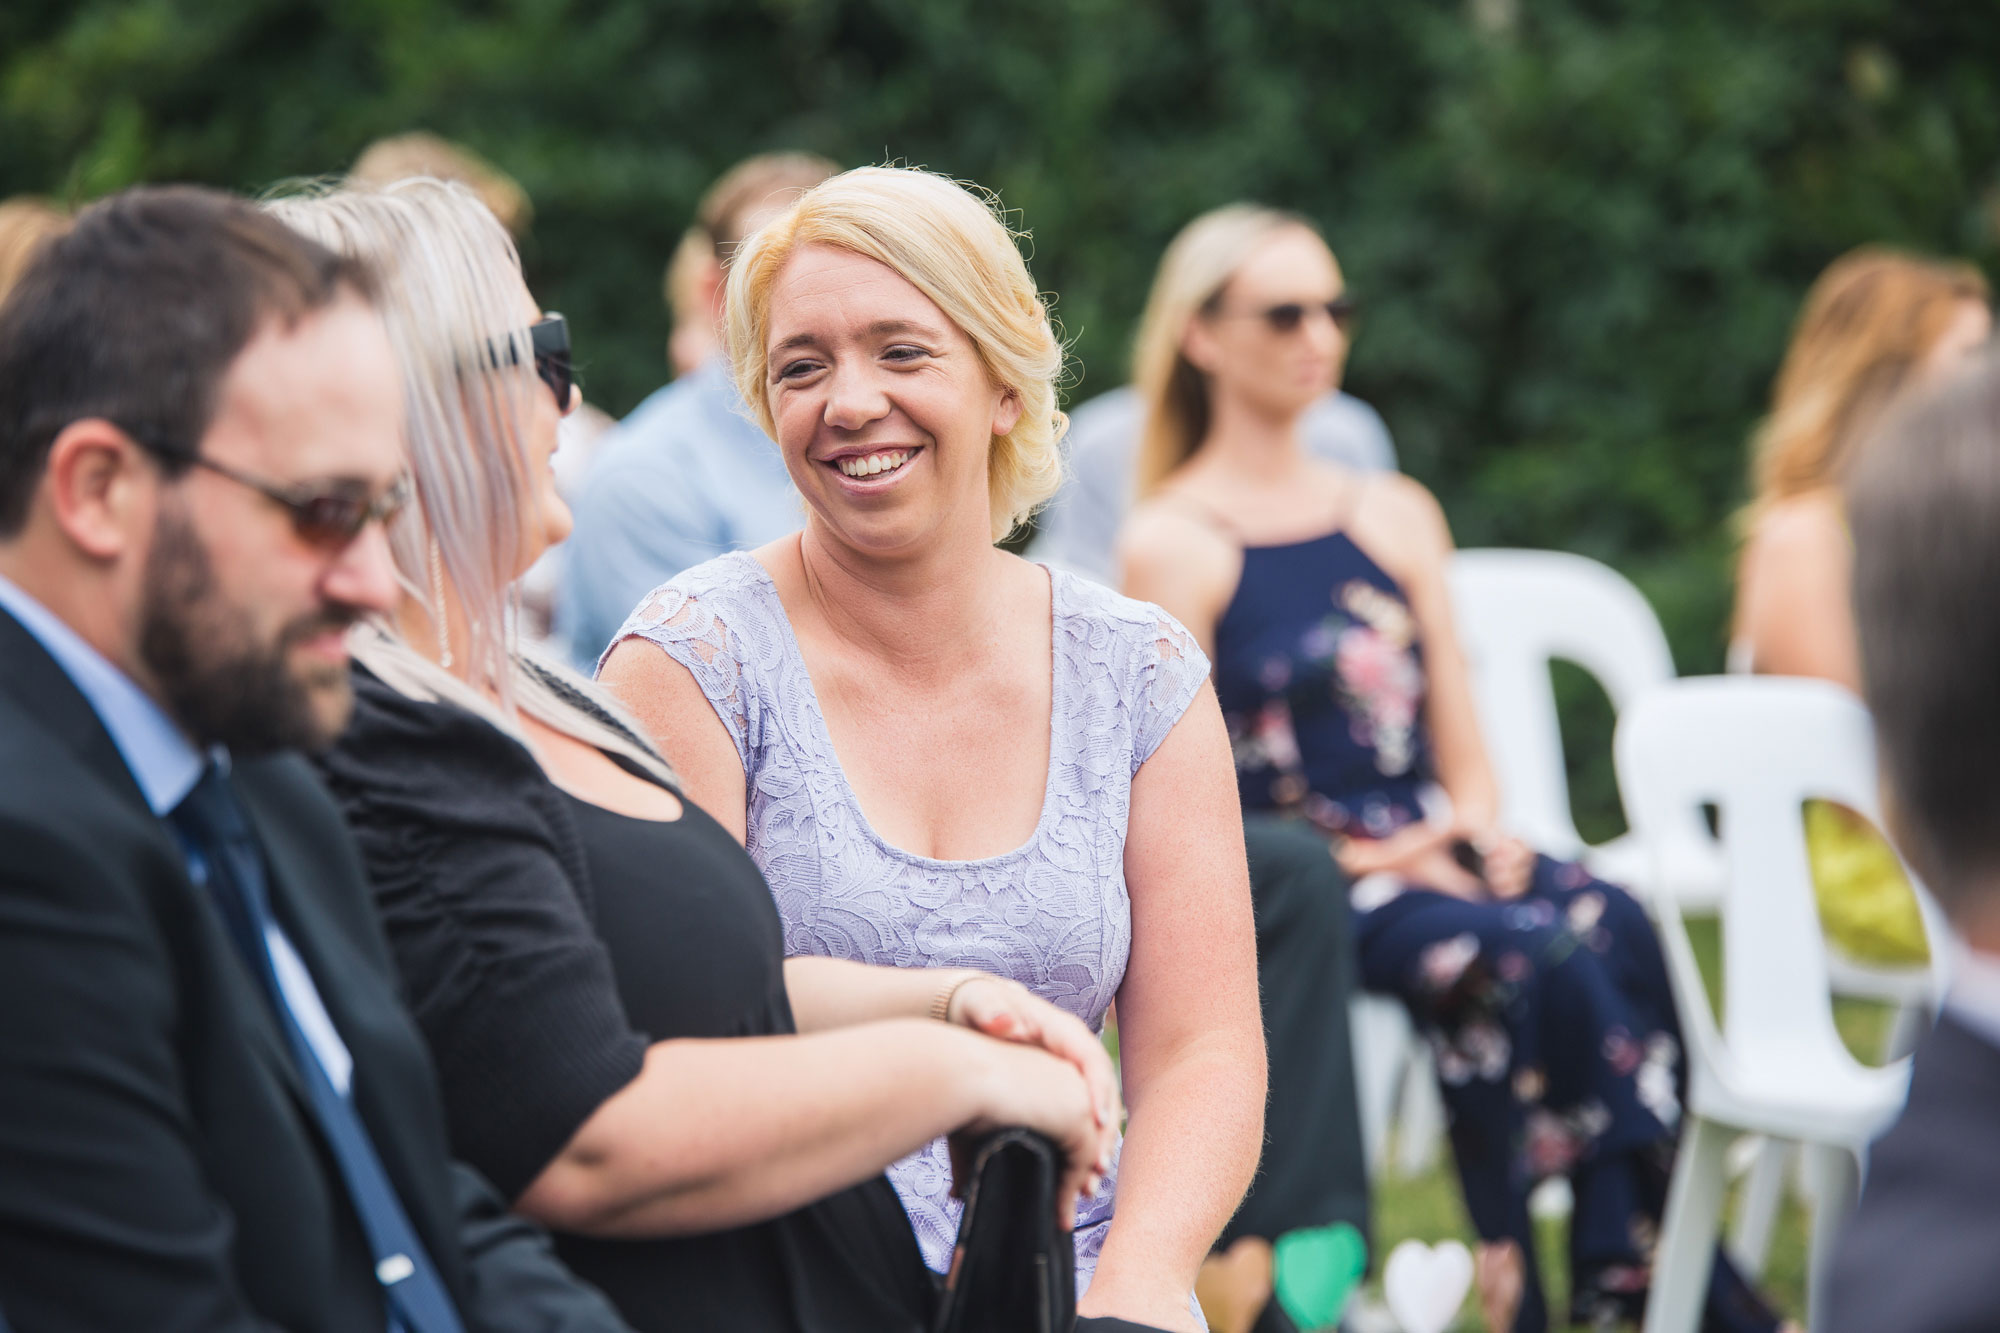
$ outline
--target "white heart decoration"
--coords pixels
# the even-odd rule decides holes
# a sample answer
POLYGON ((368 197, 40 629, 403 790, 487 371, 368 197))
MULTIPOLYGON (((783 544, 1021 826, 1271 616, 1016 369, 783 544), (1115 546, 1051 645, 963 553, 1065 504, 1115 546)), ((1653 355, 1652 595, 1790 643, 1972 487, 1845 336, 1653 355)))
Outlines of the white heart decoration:
POLYGON ((1474 1279, 1474 1262, 1468 1247, 1456 1240, 1445 1240, 1434 1247, 1410 1238, 1394 1246, 1383 1271, 1383 1287, 1387 1306, 1404 1333, 1444 1333, 1458 1313, 1474 1279))

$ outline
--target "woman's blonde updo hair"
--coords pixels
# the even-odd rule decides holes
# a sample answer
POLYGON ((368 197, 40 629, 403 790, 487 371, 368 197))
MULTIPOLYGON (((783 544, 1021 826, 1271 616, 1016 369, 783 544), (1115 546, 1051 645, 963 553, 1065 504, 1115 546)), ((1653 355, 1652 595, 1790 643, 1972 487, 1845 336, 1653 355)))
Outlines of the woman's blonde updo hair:
POLYGON ((1202 214, 1182 229, 1164 253, 1134 340, 1133 379, 1143 407, 1143 424, 1136 459, 1136 497, 1148 496, 1199 447, 1210 426, 1210 395, 1204 374, 1188 360, 1183 349, 1187 328, 1197 316, 1214 310, 1232 276, 1272 235, 1299 228, 1319 236, 1318 229, 1300 215, 1255 205, 1238 203, 1202 214))
POLYGON ((796 250, 814 244, 844 249, 887 265, 924 294, 970 339, 994 382, 1015 395, 1023 410, 1013 430, 994 439, 989 461, 990 533, 996 542, 1008 536, 1057 490, 1061 480, 1060 438, 1067 425, 1056 396, 1065 355, 1047 310, 994 197, 939 175, 914 168, 870 167, 839 173, 802 195, 794 205, 746 240, 731 261, 726 294, 726 341, 737 388, 763 429, 776 435, 767 386, 769 306, 777 276, 796 250))
POLYGON ((1854 449, 1941 338, 1965 301, 1987 301, 1990 292, 1983 276, 1969 264, 1931 260, 1881 247, 1862 247, 1839 258, 1820 275, 1808 293, 1774 387, 1772 409, 1754 441, 1752 521, 1774 502, 1842 482, 1854 449))

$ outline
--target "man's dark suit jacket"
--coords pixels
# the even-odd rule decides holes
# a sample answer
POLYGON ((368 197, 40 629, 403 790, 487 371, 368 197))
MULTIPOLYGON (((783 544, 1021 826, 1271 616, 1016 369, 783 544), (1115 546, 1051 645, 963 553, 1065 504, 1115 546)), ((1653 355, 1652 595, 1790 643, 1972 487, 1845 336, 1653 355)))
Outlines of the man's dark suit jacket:
MULTIPOLYGON (((190 877, 178 841, 152 812, 91 706, 50 656, 13 618, 0 611, 0 1305, 19 1333, 256 1330, 339 1333, 383 1329, 386 1314, 372 1259, 335 1163, 313 1120, 284 1036, 259 986, 190 877)), ((352 1097, 411 1219, 456 1300, 468 1330, 594 1332, 624 1328, 600 1295, 568 1275, 535 1229, 510 1215, 476 1173, 449 1160, 441 1104, 422 1038, 399 1001, 357 856, 337 810, 301 760, 285 757, 238 763, 233 784, 267 851, 273 913, 302 957, 354 1061, 352 1097)))
POLYGON ((2000 1048, 1947 1012, 1916 1052, 1908 1104, 1899 1119, 1871 1150, 1867 1179, 1856 1213, 1837 1247, 1823 1327, 1832 1333, 1987 1333, 2000 1328, 2000 1048))

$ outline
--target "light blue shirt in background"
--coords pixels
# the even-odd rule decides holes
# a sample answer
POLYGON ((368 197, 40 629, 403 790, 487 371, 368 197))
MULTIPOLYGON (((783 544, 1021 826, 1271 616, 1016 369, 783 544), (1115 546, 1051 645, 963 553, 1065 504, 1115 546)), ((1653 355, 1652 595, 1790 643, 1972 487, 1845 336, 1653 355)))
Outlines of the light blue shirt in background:
MULTIPOLYGON (((1117 531, 1132 500, 1142 407, 1136 390, 1125 386, 1096 397, 1074 410, 1066 442, 1068 476, 1056 497, 1041 513, 1032 553, 1039 559, 1116 588, 1118 580, 1114 550, 1117 531)), ((1300 425, 1305 445, 1311 454, 1364 471, 1393 471, 1398 466, 1393 442, 1379 414, 1367 403, 1337 391, 1314 403, 1300 425)))
POLYGON ((578 668, 588 672, 624 621, 648 592, 675 575, 724 552, 760 546, 803 526, 803 508, 776 445, 747 416, 720 357, 652 394, 616 428, 595 459, 574 509, 575 530, 568 544, 556 614, 556 636, 578 668))

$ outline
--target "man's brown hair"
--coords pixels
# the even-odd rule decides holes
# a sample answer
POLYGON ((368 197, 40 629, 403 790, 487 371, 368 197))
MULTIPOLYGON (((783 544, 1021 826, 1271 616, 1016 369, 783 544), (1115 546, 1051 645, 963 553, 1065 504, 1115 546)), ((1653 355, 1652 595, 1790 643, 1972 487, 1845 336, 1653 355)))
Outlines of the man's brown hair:
POLYGON ((209 427, 226 371, 259 330, 274 318, 289 325, 349 292, 369 297, 373 281, 361 265, 303 237, 236 196, 196 186, 129 188, 86 209, 68 232, 47 242, 0 307, 0 539, 20 532, 55 438, 70 423, 89 418, 108 419, 161 459, 170 476, 183 471, 209 427))

